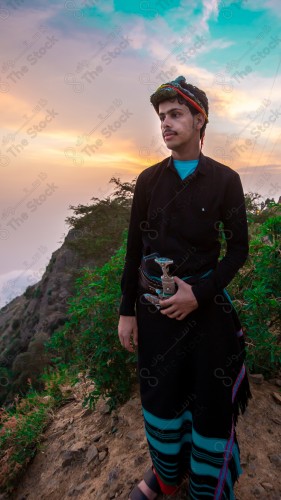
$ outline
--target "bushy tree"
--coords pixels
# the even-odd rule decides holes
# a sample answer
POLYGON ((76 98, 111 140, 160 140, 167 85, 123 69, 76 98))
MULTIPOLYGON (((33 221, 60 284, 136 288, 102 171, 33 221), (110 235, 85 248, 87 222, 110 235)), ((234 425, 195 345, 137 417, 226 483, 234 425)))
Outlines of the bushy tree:
POLYGON ((116 249, 121 245, 123 232, 128 226, 130 214, 130 208, 135 185, 135 181, 122 183, 119 178, 113 177, 110 182, 116 184, 112 194, 103 199, 93 197, 94 203, 88 206, 80 205, 76 207, 71 205, 69 208, 73 210, 74 215, 66 218, 67 224, 74 229, 74 238, 66 241, 68 246, 78 251, 81 256, 86 259, 93 259, 97 265, 101 265, 107 261, 113 254, 116 249))
POLYGON ((129 354, 121 345, 117 333, 118 312, 120 300, 120 283, 125 254, 126 236, 123 236, 123 244, 110 260, 103 267, 92 269, 83 267, 83 274, 76 281, 76 291, 70 302, 70 306, 68 311, 69 319, 63 327, 54 333, 47 346, 54 355, 53 359, 58 365, 68 363, 76 367, 78 371, 88 372, 89 376, 94 381, 95 389, 87 397, 83 403, 93 406, 100 396, 108 397, 113 407, 117 402, 123 402, 128 398, 135 375, 135 355, 129 354))
POLYGON ((281 216, 269 217, 264 223, 258 225, 257 233, 250 243, 250 256, 246 265, 233 281, 231 287, 247 338, 247 362, 251 371, 264 373, 267 377, 271 376, 280 369, 281 361, 281 282, 280 278, 281 272, 281 248, 280 244, 281 226, 281 216))

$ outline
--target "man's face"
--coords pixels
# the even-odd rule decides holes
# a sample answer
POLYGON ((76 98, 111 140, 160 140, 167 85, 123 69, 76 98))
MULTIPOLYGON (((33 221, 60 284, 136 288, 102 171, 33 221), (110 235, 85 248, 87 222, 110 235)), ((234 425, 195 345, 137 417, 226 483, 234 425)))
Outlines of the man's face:
POLYGON ((162 134, 167 147, 172 150, 177 151, 189 145, 192 146, 199 143, 200 139, 200 126, 198 129, 198 121, 202 116, 200 113, 193 116, 186 105, 178 103, 177 98, 172 102, 168 100, 164 101, 159 104, 159 116, 161 123, 162 134))

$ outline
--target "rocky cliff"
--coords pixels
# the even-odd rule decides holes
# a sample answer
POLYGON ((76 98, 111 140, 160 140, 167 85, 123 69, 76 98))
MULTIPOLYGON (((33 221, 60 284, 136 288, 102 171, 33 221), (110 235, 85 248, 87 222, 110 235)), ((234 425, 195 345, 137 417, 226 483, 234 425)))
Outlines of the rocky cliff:
MULTIPOLYGON (((10 376, 15 379, 15 372, 17 356, 27 351, 31 343, 39 339, 45 340, 51 335, 53 331, 65 322, 67 318, 67 300, 72 294, 75 280, 79 274, 79 269, 84 266, 95 266, 95 260, 82 258, 76 250, 70 248, 69 243, 77 238, 80 234, 74 229, 70 229, 61 247, 52 253, 51 258, 41 279, 38 283, 28 287, 22 295, 15 298, 0 310, 0 367, 1 373, 0 396, 0 404, 12 400, 12 394, 8 389, 11 384, 10 376)), ((25 381, 19 376, 16 386, 19 388, 25 381)))

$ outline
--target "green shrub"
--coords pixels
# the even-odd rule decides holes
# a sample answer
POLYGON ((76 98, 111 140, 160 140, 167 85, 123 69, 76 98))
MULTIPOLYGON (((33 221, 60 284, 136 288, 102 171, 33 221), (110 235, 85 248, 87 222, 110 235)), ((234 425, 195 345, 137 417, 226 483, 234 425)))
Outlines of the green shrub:
POLYGON ((281 362, 281 346, 280 342, 281 312, 280 304, 281 298, 281 249, 280 245, 281 225, 281 216, 269 217, 265 222, 258 226, 255 237, 250 242, 250 256, 247 264, 239 275, 233 280, 231 288, 246 335, 247 341, 247 365, 251 371, 264 373, 265 376, 273 376, 280 366, 281 362))
POLYGON ((95 384, 95 389, 85 398, 84 405, 88 404, 91 408, 101 395, 109 398, 109 402, 113 406, 119 402, 125 401, 129 396, 133 380, 135 380, 135 354, 129 354, 121 345, 117 334, 118 314, 120 299, 120 281, 124 263, 125 251, 125 238, 123 245, 109 261, 103 267, 96 269, 83 268, 83 274, 76 281, 76 293, 70 300, 70 306, 68 311, 69 319, 62 329, 55 332, 47 345, 56 357, 51 360, 57 364, 64 363, 75 365, 79 371, 89 370, 89 377, 93 379, 95 384))
POLYGON ((46 403, 37 393, 32 393, 26 396, 26 399, 17 404, 16 411, 10 412, 4 410, 1 412, 0 441, 0 491, 12 491, 14 487, 14 482, 16 478, 36 452, 36 446, 40 440, 44 428, 49 419, 47 410, 51 402, 46 403))
POLYGON ((0 408, 0 491, 8 493, 12 492, 15 487, 20 476, 23 472, 31 459, 35 454, 40 445, 43 433, 52 418, 53 412, 52 410, 59 406, 66 399, 63 393, 60 389, 60 385, 65 384, 69 384, 74 382, 74 376, 66 366, 59 372, 47 374, 46 372, 42 377, 44 380, 45 390, 40 394, 31 386, 31 382, 29 379, 29 392, 22 398, 15 396, 14 405, 10 410, 0 408))

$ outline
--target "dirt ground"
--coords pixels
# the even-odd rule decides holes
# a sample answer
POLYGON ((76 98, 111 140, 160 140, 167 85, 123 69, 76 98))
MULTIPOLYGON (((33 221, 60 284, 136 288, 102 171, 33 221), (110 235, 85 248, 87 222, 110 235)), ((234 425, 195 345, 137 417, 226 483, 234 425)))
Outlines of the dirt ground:
MULTIPOLYGON (((73 497, 80 500, 109 500, 114 498, 127 499, 132 488, 142 477, 150 463, 144 431, 140 400, 136 387, 130 401, 110 414, 107 404, 101 399, 95 411, 82 409, 83 392, 79 385, 71 396, 70 401, 53 414, 51 422, 46 430, 39 450, 22 477, 17 488, 9 498, 13 500, 61 500, 73 497)), ((264 382, 259 385, 251 383, 253 397, 246 412, 239 420, 237 431, 241 452, 241 462, 243 473, 235 487, 235 492, 238 500, 264 499, 281 500, 281 406, 278 402, 279 389, 277 383, 264 382), (277 400, 272 394, 277 392, 277 400)), ((186 489, 182 488, 174 499, 188 499, 186 489)))

